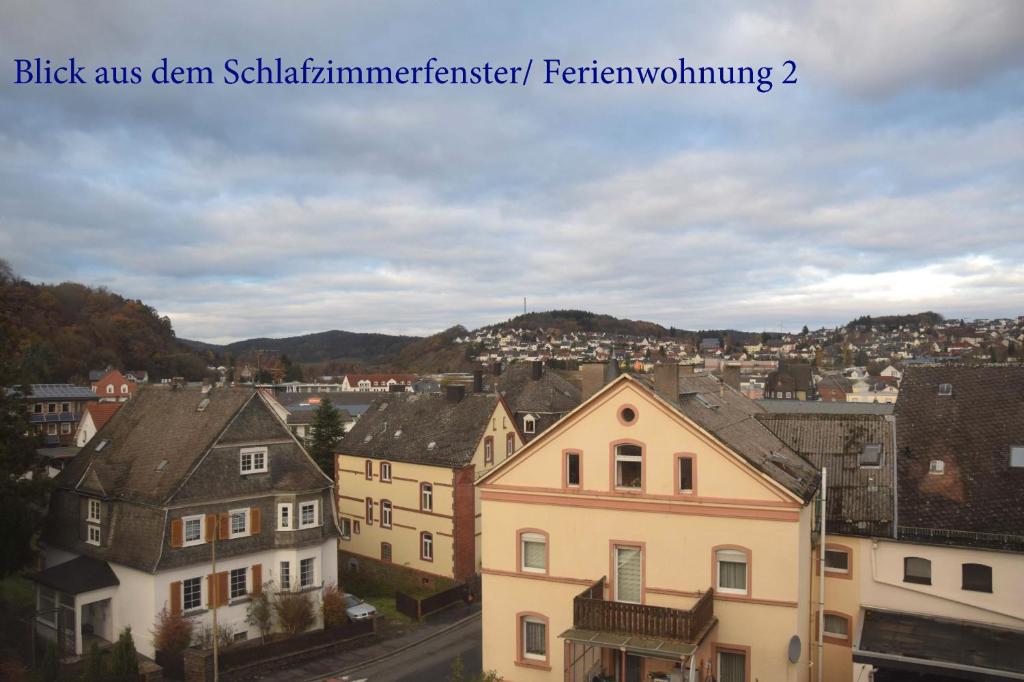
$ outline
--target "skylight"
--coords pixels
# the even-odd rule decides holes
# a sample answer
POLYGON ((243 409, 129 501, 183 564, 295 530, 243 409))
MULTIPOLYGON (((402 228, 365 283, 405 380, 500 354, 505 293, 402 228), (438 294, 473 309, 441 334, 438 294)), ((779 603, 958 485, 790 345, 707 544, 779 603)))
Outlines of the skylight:
POLYGON ((1011 446, 1010 451, 1010 466, 1013 468, 1024 468, 1024 445, 1017 445, 1015 446, 1011 446))
POLYGON ((100 452, 108 445, 109 441, 110 440, 104 439, 103 439, 96 445, 95 450, 96 452, 100 452))
POLYGON ((157 465, 156 470, 157 472, 161 472, 165 469, 167 464, 168 464, 168 460, 164 459, 157 465))
POLYGON ((938 395, 943 396, 948 396, 952 395, 953 389, 953 385, 949 383, 943 383, 939 385, 938 395))
POLYGON ((866 443, 861 451, 858 462, 860 466, 877 466, 881 465, 882 448, 881 444, 875 443, 866 443))
POLYGON ((718 409, 719 405, 711 401, 708 397, 703 394, 697 394, 695 399, 699 402, 704 406, 709 409, 718 409))

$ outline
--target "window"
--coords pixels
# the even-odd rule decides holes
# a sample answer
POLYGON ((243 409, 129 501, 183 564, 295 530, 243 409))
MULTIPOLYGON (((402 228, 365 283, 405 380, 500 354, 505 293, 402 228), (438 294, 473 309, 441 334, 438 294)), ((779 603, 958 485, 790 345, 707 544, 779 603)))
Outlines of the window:
POLYGON ((638 547, 616 546, 614 550, 615 572, 615 593, 614 597, 616 601, 634 603, 642 603, 642 549, 638 547))
POLYGON ((231 599, 244 597, 248 593, 247 586, 247 568, 240 568, 230 570, 230 589, 229 594, 231 599))
POLYGON ((386 542, 381 542, 381 560, 385 562, 392 562, 392 547, 390 543, 386 542))
POLYGON ((302 529, 318 525, 318 515, 319 500, 312 500, 300 503, 300 509, 299 528, 302 529))
POLYGON ((291 515, 292 505, 289 503, 278 503, 278 530, 291 530, 291 515))
POLYGON ((622 444, 615 447, 615 467, 616 473, 615 484, 616 488, 641 489, 643 484, 642 459, 642 447, 632 444, 622 444))
POLYGON ((992 570, 991 566, 973 563, 964 563, 962 566, 962 589, 965 590, 992 593, 992 570))
POLYGON ((183 546, 190 546, 204 543, 203 534, 203 525, 204 515, 195 515, 183 518, 183 546))
POLYGON ((373 502, 372 498, 368 497, 365 500, 365 521, 368 526, 373 524, 374 519, 373 506, 373 502))
POLYGON ((1024 446, 1011 446, 1010 451, 1010 466, 1013 468, 1024 468, 1024 446))
POLYGON ((904 582, 928 585, 931 585, 931 564, 930 560, 918 557, 904 557, 904 582))
POLYGON ((56 411, 56 403, 48 403, 47 408, 48 413, 55 413, 56 411))
POLYGON ((535 532, 522 532, 520 538, 521 571, 527 572, 544 573, 547 569, 547 537, 543 534, 535 532))
POLYGON ((340 520, 340 525, 341 537, 346 540, 351 539, 351 519, 343 517, 340 520))
POLYGON ((849 619, 842 615, 825 613, 824 618, 824 632, 826 636, 846 640, 849 638, 849 619))
POLYGON ((202 580, 199 576, 182 581, 182 607, 184 611, 201 608, 202 603, 202 580))
POLYGON ((618 414, 621 422, 625 424, 631 424, 635 422, 637 417, 636 409, 631 406, 626 406, 621 408, 618 414))
POLYGON ((101 542, 101 532, 99 526, 89 525, 87 528, 87 543, 99 546, 101 542))
POLYGON ((746 682, 746 654, 735 651, 718 650, 718 682, 746 682))
POLYGON ((863 467, 872 466, 880 466, 882 455, 882 445, 877 443, 866 443, 863 448, 859 456, 859 465, 863 467))
POLYGON ((420 539, 420 551, 421 559, 429 561, 433 561, 433 541, 432 534, 427 532, 421 532, 420 539))
POLYGON ((944 383, 939 384, 938 391, 939 396, 951 396, 953 391, 953 385, 949 383, 944 383))
POLYGON ((929 475, 940 475, 944 474, 944 460, 931 460, 929 464, 929 475))
POLYGON ((716 550, 716 561, 718 569, 717 584, 716 589, 723 593, 738 594, 746 594, 748 589, 748 559, 746 551, 735 549, 716 550))
POLYGON ((681 456, 677 458, 678 474, 678 492, 683 493, 694 493, 694 479, 693 458, 689 456, 681 456))
POLYGON ((373 464, 372 460, 365 460, 365 476, 366 480, 373 480, 373 464))
POLYGON ((536 419, 532 415, 528 415, 524 418, 523 425, 523 429, 524 433, 530 434, 534 434, 536 431, 536 419))
POLYGON ((846 550, 840 549, 832 549, 826 548, 825 553, 825 568, 826 572, 845 573, 849 573, 849 554, 846 550))
POLYGON ((484 440, 484 462, 485 466, 492 465, 494 460, 494 440, 492 436, 487 436, 484 440))
POLYGON ((522 645, 521 658, 543 661, 547 661, 547 649, 546 622, 540 618, 532 616, 523 616, 521 620, 522 624, 522 645))
POLYGON ((58 429, 57 423, 53 422, 47 424, 47 431, 48 435, 57 435, 58 429))
POLYGON ((291 582, 290 561, 282 561, 280 564, 280 583, 281 589, 287 591, 291 589, 291 582))
POLYGON ((101 508, 100 501, 96 499, 88 499, 88 511, 87 520, 91 522, 95 522, 99 523, 101 519, 101 508))
POLYGON ((230 512, 230 537, 236 537, 248 534, 248 509, 242 510, 234 510, 230 512))
POLYGON ((576 452, 570 452, 566 454, 566 485, 572 487, 579 487, 581 483, 580 453, 576 452))
POLYGON ((128 392, 128 388, 127 384, 122 384, 121 387, 121 393, 123 394, 127 394, 128 392))
POLYGON ((244 474, 259 473, 263 473, 267 471, 267 448, 262 447, 260 448, 245 448, 240 451, 240 473, 244 474))
POLYGON ((421 483, 420 489, 421 501, 420 499, 421 506, 421 510, 426 511, 432 511, 433 506, 432 493, 432 485, 428 483, 421 483))
POLYGON ((34 413, 39 414, 43 413, 43 405, 40 403, 36 403, 34 406, 34 413))
POLYGON ((66 435, 71 433, 71 422, 61 422, 61 433, 66 435))
POLYGON ((70 403, 65 402, 61 404, 61 411, 66 413, 71 411, 70 410, 70 403))
POLYGON ((380 477, 381 481, 386 482, 391 482, 391 464, 387 462, 382 462, 380 465, 380 477))
POLYGON ((515 450, 515 434, 512 432, 508 432, 506 435, 506 458, 511 456, 515 450))
POLYGON ((37 589, 37 619, 56 628, 56 623, 57 619, 56 614, 57 605, 56 598, 56 592, 51 589, 40 586, 37 589))
POLYGON ((381 526, 384 528, 392 528, 392 505, 390 501, 386 500, 382 500, 380 504, 381 522, 381 526))
POLYGON ((300 559, 300 588, 312 587, 315 583, 314 562, 314 558, 300 559))
POLYGON ((352 525, 353 523, 353 532, 356 534, 360 534, 360 524, 359 520, 353 520, 352 525))
POLYGON ((111 383, 106 386, 106 392, 109 394, 114 394, 114 387, 111 383))

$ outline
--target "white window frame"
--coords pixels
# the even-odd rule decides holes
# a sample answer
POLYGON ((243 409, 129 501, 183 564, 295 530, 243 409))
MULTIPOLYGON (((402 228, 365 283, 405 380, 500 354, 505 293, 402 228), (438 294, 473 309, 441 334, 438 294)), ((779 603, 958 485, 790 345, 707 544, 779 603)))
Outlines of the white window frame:
POLYGON ((101 531, 100 526, 91 524, 87 526, 87 543, 92 545, 99 546, 101 543, 101 531))
POLYGON ((382 528, 392 528, 393 510, 393 505, 391 501, 387 500, 382 500, 380 503, 380 524, 382 528))
POLYGON ((351 519, 342 516, 339 520, 341 538, 345 540, 350 540, 352 531, 351 524, 351 519))
POLYGON ((58 435, 58 427, 56 422, 48 422, 47 425, 47 435, 53 436, 58 435))
POLYGON ((849 628, 850 624, 850 620, 842 616, 834 614, 826 613, 824 615, 823 622, 824 634, 834 638, 848 640, 850 637, 849 628), (831 630, 829 630, 829 625, 830 619, 842 621, 845 625, 847 629, 847 633, 842 633, 831 630))
POLYGON ((106 390, 107 394, 111 394, 111 395, 115 393, 115 390, 113 384, 109 384, 106 386, 106 390))
POLYGON ((87 522, 101 523, 101 504, 99 500, 94 498, 89 498, 87 503, 88 507, 87 514, 87 522))
POLYGON ((249 508, 229 510, 229 537, 231 538, 246 537, 250 535, 250 524, 249 511, 249 508), (233 522, 236 515, 241 515, 245 522, 244 530, 240 532, 235 531, 233 522))
POLYGON ((204 532, 204 527, 205 516, 200 514, 187 516, 182 518, 182 545, 185 547, 203 544, 205 543, 204 532), (189 540, 187 534, 188 524, 191 522, 198 522, 199 526, 199 537, 193 540, 189 540))
POLYGON ((718 549, 715 554, 715 564, 716 568, 715 583, 715 591, 725 594, 733 594, 744 595, 748 594, 748 587, 750 584, 750 567, 747 554, 741 550, 729 549, 718 549), (745 579, 743 589, 737 588, 725 587, 721 585, 721 565, 723 561, 727 563, 742 563, 745 567, 744 575, 745 579))
POLYGON ((392 482, 391 469, 391 464, 388 462, 382 462, 380 465, 380 480, 384 482, 392 482))
POLYGON ((850 552, 842 549, 825 547, 825 569, 827 573, 848 574, 850 571, 850 552), (828 553, 840 554, 845 555, 847 567, 845 569, 828 566, 828 553))
POLYGON ((614 454, 615 468, 614 475, 615 473, 614 485, 615 489, 624 490, 642 490, 644 486, 644 464, 643 449, 640 445, 633 443, 621 443, 616 445, 614 454), (639 485, 634 486, 621 484, 622 475, 620 468, 620 463, 635 462, 640 463, 640 481, 639 485), (624 446, 631 446, 640 449, 640 455, 632 455, 622 454, 619 450, 624 446))
POLYGON ((279 571, 280 569, 280 588, 284 591, 291 591, 292 587, 290 561, 285 560, 280 562, 279 571))
POLYGON ((266 473, 268 470, 268 461, 269 459, 267 447, 251 447, 241 449, 239 455, 239 470, 242 475, 246 475, 260 473, 266 473), (257 466, 257 457, 261 455, 260 460, 263 466, 257 466))
POLYGON ((434 557, 433 546, 433 534, 429 532, 423 532, 420 536, 420 556, 421 560, 427 560, 432 561, 434 557))
POLYGON ((67 435, 71 433, 71 422, 61 422, 61 435, 67 435))
POLYGON ((293 505, 290 503, 278 503, 277 507, 278 511, 277 518, 277 530, 282 531, 288 531, 293 530, 293 524, 292 520, 293 516, 292 511, 293 505))
POLYGON ((315 557, 307 557, 299 560, 299 569, 298 573, 299 583, 299 588, 304 589, 316 586, 316 562, 315 557), (304 579, 303 567, 306 565, 310 566, 309 579, 308 583, 304 579))
POLYGON ((248 567, 241 567, 243 568, 230 569, 228 573, 228 590, 229 602, 241 600, 248 596, 250 591, 249 584, 250 579, 248 567), (243 594, 236 596, 232 596, 234 585, 233 577, 238 571, 242 572, 245 590, 243 594))
POLYGON ((527 415, 524 419, 523 427, 524 433, 530 434, 534 434, 536 431, 536 419, 531 415, 527 415))
POLYGON ((420 484, 420 507, 422 511, 433 511, 433 487, 431 483, 424 483, 426 482, 420 484))
POLYGON ((529 532, 520 533, 520 551, 521 563, 520 568, 523 572, 538 573, 542 574, 547 572, 547 559, 548 555, 547 538, 543 535, 539 533, 529 532), (532 566, 528 566, 526 562, 527 558, 527 543, 541 544, 544 549, 544 565, 540 567, 532 566))
POLYGON ((546 661, 548 656, 548 637, 547 624, 543 619, 533 616, 522 616, 521 621, 521 631, 522 650, 520 654, 523 659, 546 661), (543 654, 532 653, 527 650, 528 645, 527 626, 529 624, 540 625, 544 630, 544 635, 543 640, 545 649, 543 654))
POLYGON ((203 579, 201 576, 195 577, 183 579, 181 582, 181 598, 182 612, 185 613, 201 610, 204 602, 204 593, 203 579), (186 607, 186 583, 191 580, 197 580, 199 585, 199 602, 196 606, 190 607, 186 607))
POLYGON ((128 385, 126 384, 122 384, 121 387, 121 393, 124 394, 128 394, 128 385))
POLYGON ((307 500, 299 503, 298 525, 299 529, 309 528, 318 526, 319 510, 319 500, 307 500), (311 506, 313 510, 313 520, 309 523, 305 523, 303 519, 303 514, 304 510, 311 506))

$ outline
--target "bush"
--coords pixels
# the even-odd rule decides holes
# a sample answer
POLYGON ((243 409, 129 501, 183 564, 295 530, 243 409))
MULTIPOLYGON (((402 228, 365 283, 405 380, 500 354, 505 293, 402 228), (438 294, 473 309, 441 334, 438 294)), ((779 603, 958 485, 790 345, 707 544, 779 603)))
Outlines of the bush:
POLYGON ((282 629, 287 635, 294 635, 299 634, 309 629, 315 621, 315 615, 313 605, 307 593, 293 593, 283 592, 277 594, 274 603, 274 609, 282 629))
POLYGON ((325 628, 345 624, 348 620, 346 609, 345 595, 343 591, 339 589, 335 583, 329 583, 324 586, 322 601, 322 613, 325 628))
POLYGON ((97 644, 94 640, 90 646, 83 674, 83 682, 103 682, 106 678, 105 662, 97 644))
POLYGON ((228 626, 217 625, 216 633, 214 633, 212 626, 204 623, 197 629, 193 638, 195 645, 203 649, 212 649, 215 634, 219 649, 223 649, 231 646, 234 642, 234 634, 232 628, 228 626))
POLYGON ((125 627, 112 649, 110 674, 109 679, 128 682, 136 680, 138 675, 138 659, 130 627, 125 627))
POLYGON ((59 669, 59 655, 57 647, 54 642, 48 642, 46 648, 44 656, 40 666, 33 675, 34 679, 40 682, 54 682, 58 679, 59 669))
POLYGON ((270 591, 273 586, 272 582, 267 582, 262 585, 259 593, 250 595, 251 599, 247 608, 247 623, 260 629, 261 638, 265 640, 266 636, 271 633, 273 610, 270 595, 270 591))
POLYGON ((175 655, 179 654, 191 645, 194 626, 192 621, 179 613, 175 614, 164 608, 158 613, 154 628, 151 632, 153 636, 153 645, 156 650, 175 655))

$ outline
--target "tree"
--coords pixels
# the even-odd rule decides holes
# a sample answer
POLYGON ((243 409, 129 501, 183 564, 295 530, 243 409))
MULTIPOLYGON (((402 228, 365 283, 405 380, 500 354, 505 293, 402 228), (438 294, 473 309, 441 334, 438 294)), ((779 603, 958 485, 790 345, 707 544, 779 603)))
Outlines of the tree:
POLYGON ((111 652, 111 666, 109 679, 127 682, 136 680, 138 675, 138 660, 130 626, 122 631, 111 652))
POLYGON ((292 362, 290 358, 286 354, 282 353, 280 357, 280 361, 284 372, 284 381, 302 381, 304 377, 301 365, 292 362))
POLYGON ((106 678, 106 668, 104 659, 96 641, 93 641, 90 646, 83 675, 83 682, 103 682, 106 678))
POLYGON ((801 333, 803 336, 807 336, 809 333, 809 329, 807 325, 803 325, 801 333))
POLYGON ((173 655, 179 654, 191 645, 193 633, 193 623, 191 619, 187 618, 180 613, 173 613, 164 608, 159 612, 152 632, 154 648, 159 651, 163 651, 173 655))
POLYGON ((270 591, 273 587, 273 583, 269 581, 264 583, 258 593, 249 595, 251 599, 247 608, 247 622, 260 630, 262 640, 265 640, 272 630, 273 611, 271 602, 270 591))
POLYGON ((330 400, 325 398, 315 412, 313 422, 311 426, 311 436, 309 448, 310 454, 325 473, 333 479, 334 473, 334 455, 336 448, 344 433, 342 422, 339 413, 330 400))
POLYGON ((348 621, 347 612, 347 605, 345 601, 345 595, 343 591, 339 589, 335 583, 331 582, 324 586, 321 606, 324 624, 325 628, 343 624, 348 621))

